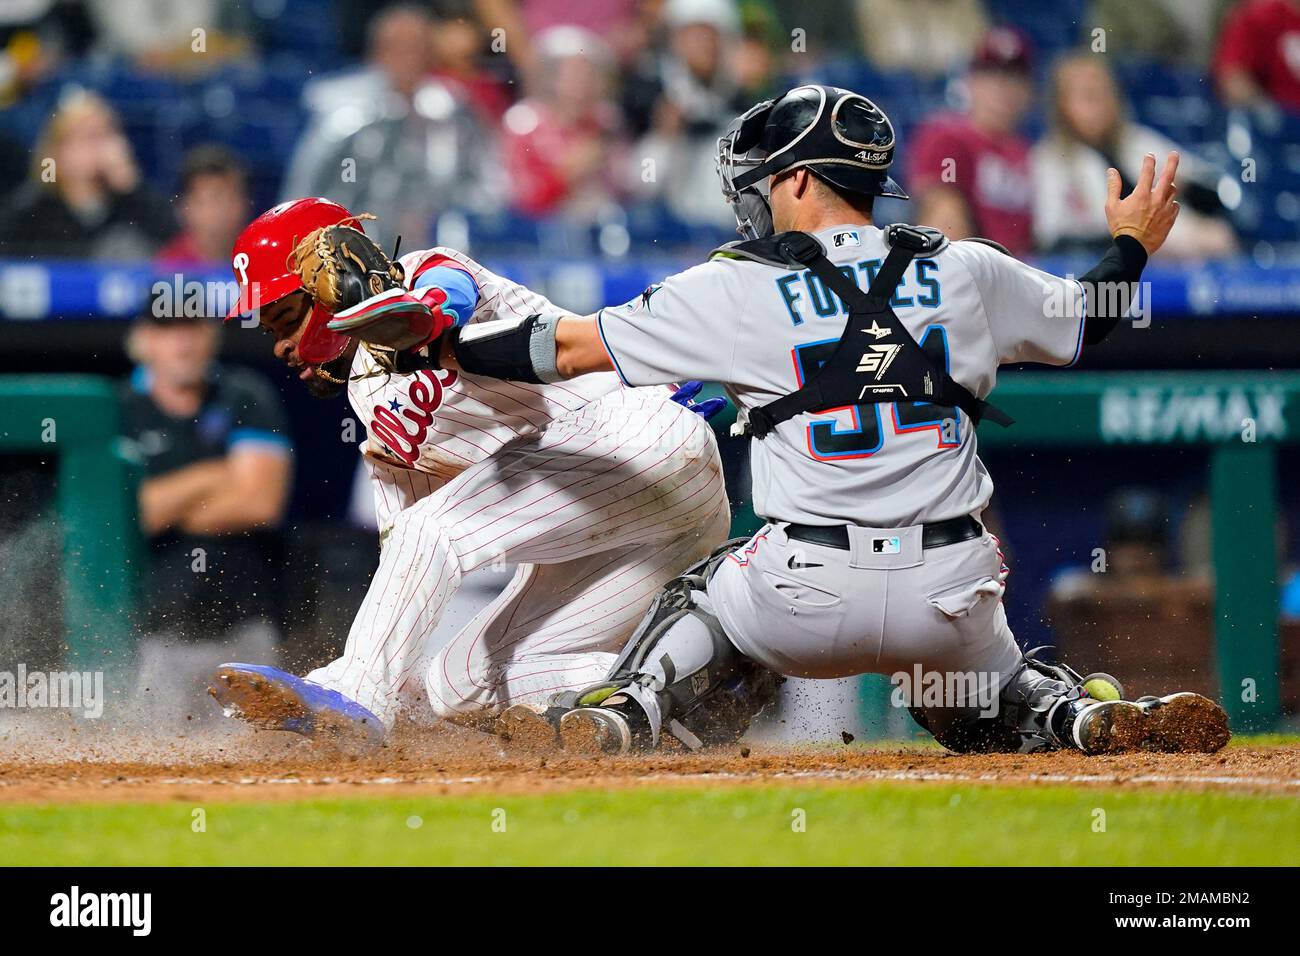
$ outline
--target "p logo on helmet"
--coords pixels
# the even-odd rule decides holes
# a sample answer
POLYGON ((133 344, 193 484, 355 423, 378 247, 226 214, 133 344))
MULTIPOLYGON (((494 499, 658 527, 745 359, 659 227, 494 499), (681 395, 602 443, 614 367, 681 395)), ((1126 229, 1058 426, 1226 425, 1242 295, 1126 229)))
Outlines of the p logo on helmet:
MULTIPOLYGON (((261 214, 238 237, 233 248, 232 266, 239 283, 239 297, 226 316, 226 321, 270 305, 291 294, 303 290, 301 279, 291 268, 290 258, 298 242, 314 230, 335 225, 346 225, 362 230, 361 222, 342 205, 323 198, 303 198, 282 203, 261 214)), ((325 326, 334 316, 314 304, 298 342, 297 351, 304 362, 315 365, 324 364, 339 357, 351 342, 348 336, 330 331, 325 326)))

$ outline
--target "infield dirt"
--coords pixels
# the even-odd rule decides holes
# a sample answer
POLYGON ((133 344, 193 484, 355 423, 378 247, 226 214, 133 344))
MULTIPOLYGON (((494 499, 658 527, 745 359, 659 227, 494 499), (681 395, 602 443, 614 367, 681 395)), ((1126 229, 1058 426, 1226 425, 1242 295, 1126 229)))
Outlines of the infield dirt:
POLYGON ((737 746, 705 753, 578 759, 562 754, 512 754, 494 737, 454 727, 408 733, 365 756, 346 755, 292 735, 250 731, 210 732, 162 739, 145 731, 88 734, 71 725, 34 734, 11 729, 0 738, 0 803, 57 803, 218 799, 299 799, 335 795, 403 796, 436 793, 522 793, 655 786, 705 787, 779 783, 830 786, 879 780, 1036 786, 1052 785, 1203 790, 1264 791, 1300 795, 1300 745, 1233 746, 1211 755, 1143 753, 1091 758, 1072 752, 1029 755, 950 755, 931 745, 781 747, 737 746))

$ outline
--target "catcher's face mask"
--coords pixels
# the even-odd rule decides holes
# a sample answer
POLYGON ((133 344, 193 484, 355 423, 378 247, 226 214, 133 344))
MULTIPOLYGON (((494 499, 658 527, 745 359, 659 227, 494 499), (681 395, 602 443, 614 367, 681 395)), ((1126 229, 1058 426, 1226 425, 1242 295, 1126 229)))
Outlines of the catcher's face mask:
POLYGON ((731 122, 718 142, 716 165, 724 198, 731 205, 738 224, 738 232, 746 239, 762 238, 774 233, 767 176, 751 176, 767 159, 766 151, 759 147, 760 138, 775 101, 768 100, 758 104, 731 122), (748 185, 738 186, 738 180, 748 185))
POLYGON ((773 233, 769 178, 803 166, 834 187, 848 192, 905 199, 908 195, 888 175, 895 147, 895 133, 887 116, 874 103, 859 94, 839 88, 807 85, 792 89, 778 99, 761 102, 730 124, 719 143, 717 167, 725 199, 732 204, 741 234, 747 238, 761 238, 773 233))

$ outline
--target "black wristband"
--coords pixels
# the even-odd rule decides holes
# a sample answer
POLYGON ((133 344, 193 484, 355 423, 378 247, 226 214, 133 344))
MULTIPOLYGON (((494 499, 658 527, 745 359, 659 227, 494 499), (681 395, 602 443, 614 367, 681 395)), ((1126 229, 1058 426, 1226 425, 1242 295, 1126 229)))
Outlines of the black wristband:
POLYGON ((555 328, 559 317, 531 315, 521 320, 496 320, 462 327, 454 331, 452 343, 453 352, 461 369, 470 374, 534 384, 543 384, 560 380, 556 365, 555 328))
POLYGON ((1139 281, 1148 258, 1146 251, 1139 241, 1129 235, 1122 235, 1114 238, 1099 264, 1079 278, 1087 296, 1087 314, 1083 340, 1084 345, 1094 345, 1105 339, 1116 326, 1124 314, 1124 309, 1116 306, 1131 304, 1136 285, 1139 281), (1124 294, 1113 294, 1117 289, 1124 294))
POLYGON ((1121 235, 1113 238, 1114 246, 1118 252, 1121 260, 1121 268, 1126 277, 1120 281, 1137 281, 1140 277, 1143 270, 1148 260, 1148 254, 1138 239, 1128 235, 1121 235))

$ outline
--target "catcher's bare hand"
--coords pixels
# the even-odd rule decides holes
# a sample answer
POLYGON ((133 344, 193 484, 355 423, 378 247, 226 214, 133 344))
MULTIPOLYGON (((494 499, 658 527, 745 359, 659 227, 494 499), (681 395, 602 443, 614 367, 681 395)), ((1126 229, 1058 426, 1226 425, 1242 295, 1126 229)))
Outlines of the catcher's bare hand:
POLYGON ((1156 157, 1149 153, 1144 157, 1138 181, 1129 196, 1121 199, 1121 176, 1115 168, 1107 170, 1107 197, 1105 213, 1112 236, 1128 235, 1140 242, 1149 256, 1155 253, 1165 241, 1177 217, 1180 207, 1175 198, 1177 187, 1174 181, 1179 162, 1179 154, 1171 151, 1159 179, 1155 180, 1156 157))

